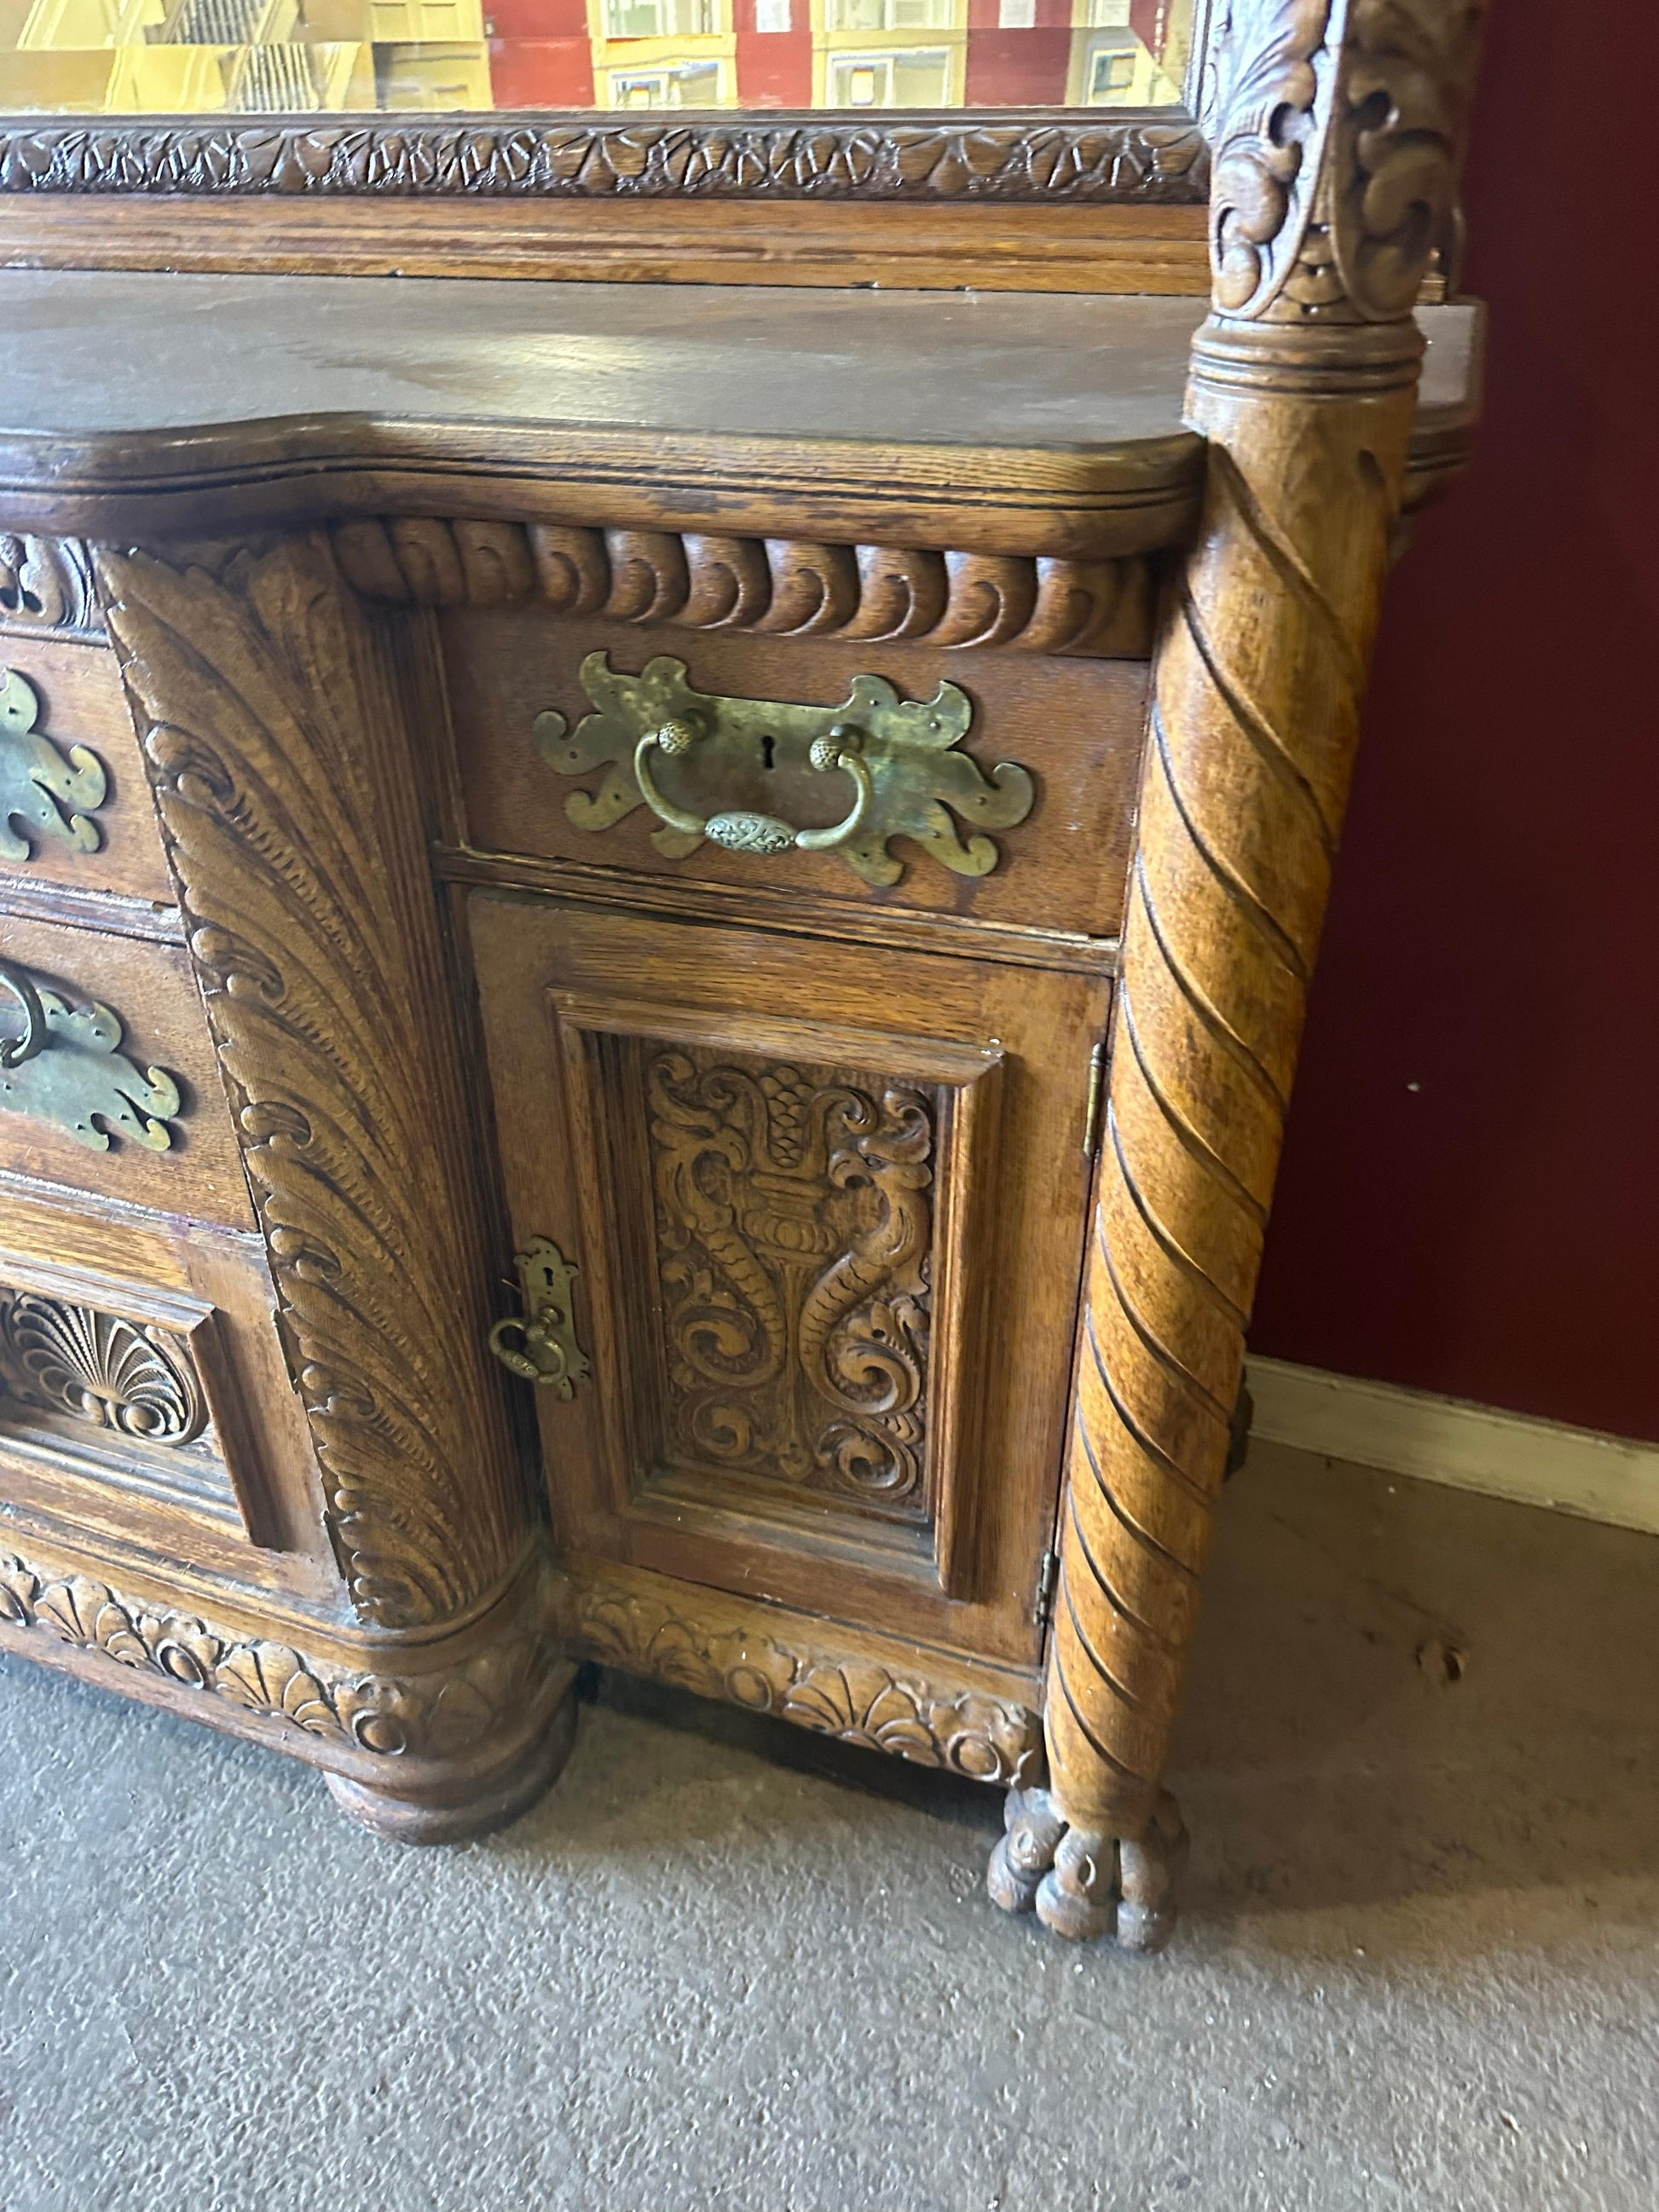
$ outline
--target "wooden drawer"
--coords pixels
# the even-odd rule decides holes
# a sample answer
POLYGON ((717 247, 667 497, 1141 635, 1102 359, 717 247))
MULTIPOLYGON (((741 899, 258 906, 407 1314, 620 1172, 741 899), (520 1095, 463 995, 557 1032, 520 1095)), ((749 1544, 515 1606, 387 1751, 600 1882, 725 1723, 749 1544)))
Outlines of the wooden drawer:
POLYGON ((112 653, 105 645, 21 638, 0 635, 0 872, 82 890, 111 891, 165 903, 173 896, 143 766, 112 653))
MULTIPOLYGON (((756 887, 1036 929, 1115 936, 1121 922, 1146 696, 1147 669, 1142 662, 1057 659, 996 649, 949 651, 901 642, 864 644, 659 629, 520 611, 459 610, 444 617, 444 640, 466 839, 476 848, 738 888, 756 887), (603 653, 612 671, 635 677, 660 655, 685 665, 692 689, 705 695, 830 708, 848 701, 857 676, 880 677, 905 701, 932 701, 943 683, 959 687, 973 713, 965 737, 939 757, 942 775, 923 757, 911 779, 951 844, 988 834, 995 864, 983 874, 961 873, 910 835, 896 833, 884 850, 902 872, 890 885, 871 883, 842 851, 732 852, 708 839, 680 855, 660 849, 661 824, 639 798, 626 739, 611 745, 611 769, 597 761, 566 774, 571 755, 594 752, 578 726, 594 709, 583 661, 603 653), (1008 822, 991 774, 1005 761, 1028 771, 1035 793, 1023 818, 1008 822), (599 828, 584 826, 596 794, 615 789, 622 778, 625 813, 601 800, 599 828), (537 718, 550 708, 573 735, 558 742, 556 725, 537 718)), ((723 760, 653 758, 653 772, 670 799, 705 817, 723 809, 753 809, 800 827, 823 827, 848 813, 848 775, 812 772, 803 738, 760 731, 723 760)))
POLYGON ((203 1568, 247 1574, 249 1546, 329 1561, 318 1484, 305 1417, 288 1379, 272 1316, 275 1299, 261 1240, 248 1234, 174 1222, 158 1223, 97 1200, 66 1207, 0 1171, 0 1505, 69 1523, 77 1533, 156 1550, 203 1568))
POLYGON ((15 1048, 27 1033, 36 1048, 29 1057, 0 1069, 0 1167, 173 1213, 242 1227, 252 1225, 252 1205, 198 993, 183 946, 0 914, 0 1030, 15 1048))
POLYGON ((1104 979, 893 951, 870 959, 736 927, 682 925, 475 891, 471 927, 516 1249, 548 1239, 574 1267, 574 1330, 592 1379, 535 1392, 559 1533, 566 1547, 1019 1664, 1038 1656, 1032 1602, 1058 1485, 1091 1164, 1085 1153, 1091 1044, 1104 1032, 1109 993, 1104 979))

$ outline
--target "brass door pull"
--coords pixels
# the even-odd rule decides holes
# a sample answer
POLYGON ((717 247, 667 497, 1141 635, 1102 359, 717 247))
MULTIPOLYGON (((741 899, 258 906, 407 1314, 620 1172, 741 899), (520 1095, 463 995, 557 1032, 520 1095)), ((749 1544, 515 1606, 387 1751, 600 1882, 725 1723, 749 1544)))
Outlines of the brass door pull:
POLYGON ((573 1398, 575 1382, 590 1376, 590 1364, 575 1340, 571 1284, 577 1271, 550 1239, 536 1238, 515 1257, 525 1310, 522 1317, 507 1317, 493 1325, 487 1340, 492 1353, 514 1374, 537 1385, 552 1388, 562 1401, 573 1398))
POLYGON ((777 817, 757 811, 729 809, 704 817, 676 805, 663 795, 650 773, 649 757, 654 749, 672 758, 687 754, 707 733, 702 722, 678 716, 646 732, 634 754, 635 778, 647 805, 665 824, 688 836, 701 836, 731 851, 774 854, 790 849, 829 850, 853 840, 865 823, 873 800, 873 782, 861 751, 863 733, 849 723, 837 722, 810 744, 811 768, 823 774, 841 769, 851 776, 857 788, 852 810, 841 823, 817 830, 799 830, 777 817))

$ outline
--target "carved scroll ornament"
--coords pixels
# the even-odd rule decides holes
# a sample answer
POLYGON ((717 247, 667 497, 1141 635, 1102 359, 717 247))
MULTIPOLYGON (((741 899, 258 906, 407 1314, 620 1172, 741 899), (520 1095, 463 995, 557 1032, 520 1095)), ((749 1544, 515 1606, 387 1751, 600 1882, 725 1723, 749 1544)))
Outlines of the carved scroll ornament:
POLYGON ((1486 0, 1237 0, 1217 60, 1221 118, 1216 142, 1211 207, 1215 309, 1241 319, 1394 321, 1410 314, 1431 251, 1452 246, 1456 177, 1486 0))
POLYGON ((0 629, 92 635, 102 630, 89 550, 82 540, 0 532, 0 629))
POLYGON ((740 1066, 708 1048, 658 1053, 647 1075, 671 1454, 807 1490, 837 1492, 887 1516, 924 1517, 935 1114, 927 1094, 902 1085, 872 1085, 832 1070, 774 1062, 740 1066))

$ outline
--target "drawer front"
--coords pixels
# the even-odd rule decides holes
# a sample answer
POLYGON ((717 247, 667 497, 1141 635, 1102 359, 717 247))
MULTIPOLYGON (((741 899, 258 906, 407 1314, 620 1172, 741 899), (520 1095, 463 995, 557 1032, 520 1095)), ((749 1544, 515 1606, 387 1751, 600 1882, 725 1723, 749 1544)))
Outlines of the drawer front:
MULTIPOLYGON (((558 1379, 536 1393, 556 1516, 568 1547, 1018 1663, 1036 1657, 1032 1597, 1054 1509, 1089 1176, 1084 1146, 1091 1042, 1103 1030, 1108 989, 1100 980, 917 954, 819 954, 757 931, 665 923, 477 892, 471 918, 514 1230, 531 1307, 549 1290, 570 1315, 558 1379)), ((545 1348, 510 1322, 496 1344, 529 1376, 545 1348)))
POLYGON ((96 1206, 65 1207, 0 1172, 0 1506, 66 1521, 80 1534, 161 1550, 203 1568, 247 1574, 250 1547, 326 1559, 317 1480, 306 1422, 285 1370, 272 1317, 274 1297, 261 1243, 251 1236, 179 1223, 156 1224, 96 1206))
POLYGON ((198 993, 183 947, 0 914, 0 1167, 173 1213, 246 1228, 252 1225, 252 1205, 198 993))
POLYGON ((141 759, 112 653, 105 645, 0 636, 0 875, 168 902, 173 896, 141 759))
POLYGON ((694 633, 508 611, 458 611, 444 617, 447 663, 467 841, 491 851, 978 919, 1008 926, 1114 936, 1121 921, 1146 695, 1146 665, 1013 653, 694 633), (738 816, 764 817, 817 835, 846 833, 827 848, 727 849, 718 825, 738 816), (689 696, 699 735, 680 756, 651 747, 644 765, 663 815, 641 793, 637 741, 656 718, 687 720, 675 702, 689 696), (872 771, 865 814, 854 769, 813 766, 812 743, 842 725, 872 771), (717 825, 702 833, 674 825, 689 820, 717 825))

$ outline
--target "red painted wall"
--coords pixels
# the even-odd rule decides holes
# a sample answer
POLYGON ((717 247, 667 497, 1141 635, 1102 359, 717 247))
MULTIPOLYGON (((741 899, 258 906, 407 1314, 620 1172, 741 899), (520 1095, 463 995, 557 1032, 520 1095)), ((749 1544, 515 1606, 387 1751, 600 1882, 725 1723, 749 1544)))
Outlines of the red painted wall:
POLYGON ((1351 817, 1312 1006, 1252 1341, 1258 1352, 1659 1440, 1659 412, 1647 227, 1659 45, 1650 0, 1609 0, 1594 16, 1553 0, 1502 0, 1493 9, 1468 178, 1468 288, 1491 303, 1486 414, 1473 469, 1419 531, 1391 587, 1351 817))
POLYGON ((812 57, 810 0, 792 0, 789 30, 758 32, 755 0, 736 0, 734 20, 738 82, 745 108, 809 109, 812 103, 812 57))
POLYGON ((1065 101, 1072 41, 1072 0, 1035 0, 1033 27, 1006 30, 1000 27, 1000 0, 969 0, 964 100, 965 106, 1059 105, 1065 101))

